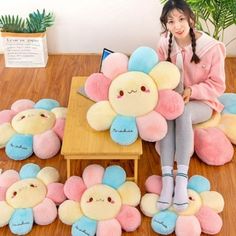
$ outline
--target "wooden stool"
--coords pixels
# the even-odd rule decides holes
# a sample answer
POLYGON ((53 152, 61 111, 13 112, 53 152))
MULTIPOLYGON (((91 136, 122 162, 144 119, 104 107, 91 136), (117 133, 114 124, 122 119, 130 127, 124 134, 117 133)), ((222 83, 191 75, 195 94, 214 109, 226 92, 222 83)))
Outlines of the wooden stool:
POLYGON ((119 145, 112 141, 109 131, 98 132, 92 129, 88 124, 86 119, 86 115, 89 108, 93 103, 92 101, 85 97, 77 93, 78 88, 84 85, 86 77, 73 77, 72 80, 66 122, 63 141, 61 153, 67 161, 67 177, 70 177, 70 170, 71 160, 113 160, 117 159, 122 160, 134 160, 134 176, 128 178, 126 179, 134 180, 137 184, 138 176, 138 161, 142 153, 142 143, 141 138, 131 145, 125 146, 119 145))

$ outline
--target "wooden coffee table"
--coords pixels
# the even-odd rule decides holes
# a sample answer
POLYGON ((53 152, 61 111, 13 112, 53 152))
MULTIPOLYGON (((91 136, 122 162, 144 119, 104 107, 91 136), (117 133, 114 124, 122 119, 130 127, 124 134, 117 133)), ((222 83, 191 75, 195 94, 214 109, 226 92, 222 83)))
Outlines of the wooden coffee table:
POLYGON ((94 102, 83 96, 77 93, 77 89, 82 86, 83 86, 86 79, 86 77, 73 77, 72 80, 66 122, 63 141, 61 153, 67 161, 67 177, 71 176, 70 175, 71 160, 134 160, 134 176, 127 178, 137 182, 138 178, 138 161, 142 153, 142 142, 140 138, 134 143, 130 145, 126 146, 119 145, 112 141, 109 131, 105 131, 99 132, 92 129, 88 124, 86 118, 87 111, 94 102))

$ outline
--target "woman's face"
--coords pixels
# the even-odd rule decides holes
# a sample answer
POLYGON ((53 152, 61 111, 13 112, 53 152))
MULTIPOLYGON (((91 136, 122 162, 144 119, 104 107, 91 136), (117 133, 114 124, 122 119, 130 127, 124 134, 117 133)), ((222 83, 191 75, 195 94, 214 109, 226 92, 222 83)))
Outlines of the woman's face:
POLYGON ((176 9, 173 9, 167 17, 167 21, 166 26, 169 32, 171 32, 175 38, 181 40, 185 39, 189 36, 189 32, 190 28, 188 20, 184 13, 176 9))

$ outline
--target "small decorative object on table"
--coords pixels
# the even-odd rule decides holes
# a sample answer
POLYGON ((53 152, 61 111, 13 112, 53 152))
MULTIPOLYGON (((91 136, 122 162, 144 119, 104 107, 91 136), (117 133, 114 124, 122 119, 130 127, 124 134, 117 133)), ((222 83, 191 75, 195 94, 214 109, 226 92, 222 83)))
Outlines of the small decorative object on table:
POLYGON ((30 13, 27 19, 23 19, 17 15, 17 16, 4 15, 0 16, 0 21, 1 35, 3 38, 3 42, 5 62, 6 67, 45 67, 47 63, 48 57, 47 45, 46 38, 46 29, 54 24, 54 17, 52 13, 46 14, 44 9, 41 13, 38 9, 36 12, 30 13))
POLYGON ((30 232, 35 222, 37 225, 47 225, 53 222, 57 216, 57 208, 56 206, 63 202, 66 198, 63 191, 64 184, 58 182, 59 180, 59 173, 54 167, 45 167, 41 169, 38 165, 31 163, 23 166, 19 172, 12 170, 7 170, 0 175, 0 227, 5 227, 8 223, 10 229, 13 234, 24 235, 30 232))
POLYGON ((134 208, 140 203, 141 194, 140 190, 136 183, 130 181, 126 181, 126 173, 122 167, 116 165, 110 166, 105 169, 102 166, 95 164, 86 167, 83 172, 82 177, 74 176, 68 178, 64 186, 64 193, 68 199, 61 204, 58 211, 59 217, 62 222, 68 225, 72 225, 72 235, 109 236, 120 236, 122 233, 122 229, 127 232, 135 231, 141 223, 141 215, 137 208, 134 208))
POLYGON ((61 141, 63 137, 67 108, 61 107, 58 101, 51 99, 41 99, 36 103, 28 99, 20 99, 13 103, 10 109, 0 111, 0 148, 4 148, 8 157, 14 160, 23 160, 31 156, 33 153, 41 159, 47 159, 56 155, 60 149, 61 145, 61 141))

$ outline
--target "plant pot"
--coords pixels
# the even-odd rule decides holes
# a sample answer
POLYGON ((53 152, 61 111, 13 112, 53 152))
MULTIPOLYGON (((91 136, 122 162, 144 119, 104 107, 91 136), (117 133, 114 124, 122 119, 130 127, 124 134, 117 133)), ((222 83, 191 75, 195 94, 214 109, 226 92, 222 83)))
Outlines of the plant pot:
POLYGON ((48 57, 47 45, 46 38, 46 32, 40 33, 20 33, 0 32, 3 39, 3 44, 5 63, 5 67, 18 67, 22 68, 27 67, 27 68, 32 67, 45 67, 47 63, 48 57))

